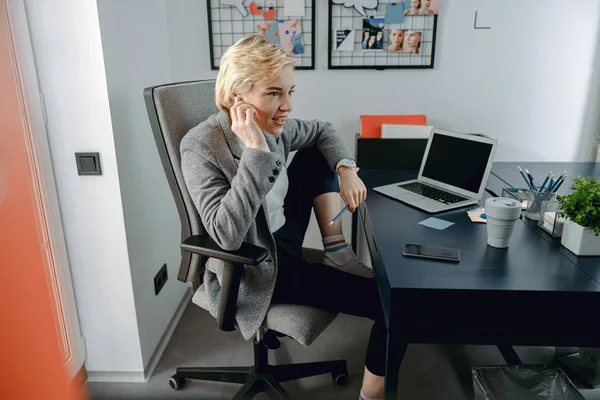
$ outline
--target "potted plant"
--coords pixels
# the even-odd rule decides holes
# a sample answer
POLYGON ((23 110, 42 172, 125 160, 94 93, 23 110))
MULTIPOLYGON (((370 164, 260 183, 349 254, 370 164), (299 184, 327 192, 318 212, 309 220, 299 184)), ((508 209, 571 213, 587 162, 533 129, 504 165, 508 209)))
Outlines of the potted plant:
POLYGON ((596 256, 600 255, 600 178, 596 179, 592 177, 585 179, 580 176, 575 179, 571 188, 573 192, 565 196, 557 196, 558 201, 565 214, 566 218, 561 240, 561 244, 578 256, 596 256))

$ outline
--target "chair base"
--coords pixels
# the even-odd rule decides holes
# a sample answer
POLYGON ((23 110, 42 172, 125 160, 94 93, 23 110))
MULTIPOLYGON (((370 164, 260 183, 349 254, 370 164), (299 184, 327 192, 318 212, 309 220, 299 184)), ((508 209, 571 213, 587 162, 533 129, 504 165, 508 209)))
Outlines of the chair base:
POLYGON ((279 383, 322 374, 330 373, 336 384, 341 385, 346 383, 348 376, 346 361, 341 360, 283 365, 269 365, 267 358, 267 349, 261 341, 254 344, 255 365, 250 367, 199 367, 177 368, 176 374, 172 376, 169 382, 172 388, 176 390, 182 389, 187 379, 196 380, 234 383, 243 384, 242 388, 238 391, 233 400, 252 399, 260 393, 265 392, 273 399, 291 399, 291 397, 279 383))

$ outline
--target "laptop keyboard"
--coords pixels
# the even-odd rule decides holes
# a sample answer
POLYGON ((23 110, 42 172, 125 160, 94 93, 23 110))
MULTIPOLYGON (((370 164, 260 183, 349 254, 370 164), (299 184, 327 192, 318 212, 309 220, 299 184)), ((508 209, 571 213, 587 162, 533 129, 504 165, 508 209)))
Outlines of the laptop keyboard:
POLYGON ((445 204, 453 204, 468 199, 433 187, 425 185, 419 182, 413 182, 408 184, 398 185, 402 188, 421 195, 428 198, 438 201, 445 204))

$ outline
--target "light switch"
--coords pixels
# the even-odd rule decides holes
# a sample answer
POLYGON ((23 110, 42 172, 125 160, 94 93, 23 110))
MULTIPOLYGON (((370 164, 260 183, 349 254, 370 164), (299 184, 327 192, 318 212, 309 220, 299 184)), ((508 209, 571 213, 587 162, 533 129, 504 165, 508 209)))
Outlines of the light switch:
POLYGON ((99 154, 99 153, 75 153, 77 165, 78 175, 102 175, 99 154))

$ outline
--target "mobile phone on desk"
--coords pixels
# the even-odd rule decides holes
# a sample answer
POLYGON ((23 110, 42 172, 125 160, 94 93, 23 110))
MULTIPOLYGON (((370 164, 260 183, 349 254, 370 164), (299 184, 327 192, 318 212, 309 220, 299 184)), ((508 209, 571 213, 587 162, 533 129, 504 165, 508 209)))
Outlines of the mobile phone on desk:
POLYGON ((455 262, 460 262, 460 253, 458 249, 440 247, 426 246, 414 244, 406 244, 403 251, 404 256, 425 258, 432 259, 455 262))

